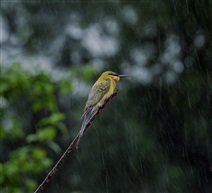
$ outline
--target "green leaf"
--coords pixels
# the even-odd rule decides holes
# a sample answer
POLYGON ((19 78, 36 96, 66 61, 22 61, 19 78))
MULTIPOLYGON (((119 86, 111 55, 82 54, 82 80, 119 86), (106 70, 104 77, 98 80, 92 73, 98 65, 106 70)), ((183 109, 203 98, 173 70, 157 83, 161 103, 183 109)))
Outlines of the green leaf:
POLYGON ((65 117, 64 114, 58 112, 51 115, 52 116, 43 119, 38 123, 41 125, 48 125, 46 124, 54 125, 58 124, 60 121, 64 120, 65 117))
POLYGON ((44 128, 39 130, 37 136, 38 134, 38 140, 41 141, 49 141, 54 139, 56 135, 56 129, 53 127, 49 127, 51 126, 44 128))
POLYGON ((36 134, 29 134, 26 138, 26 142, 30 143, 34 142, 38 140, 38 135, 36 134))
POLYGON ((63 94, 67 94, 71 92, 73 87, 70 81, 66 81, 61 83, 60 84, 60 89, 62 93, 63 94))
POLYGON ((45 150, 38 148, 33 148, 32 153, 33 157, 37 159, 41 159, 45 157, 46 155, 46 154, 45 150))

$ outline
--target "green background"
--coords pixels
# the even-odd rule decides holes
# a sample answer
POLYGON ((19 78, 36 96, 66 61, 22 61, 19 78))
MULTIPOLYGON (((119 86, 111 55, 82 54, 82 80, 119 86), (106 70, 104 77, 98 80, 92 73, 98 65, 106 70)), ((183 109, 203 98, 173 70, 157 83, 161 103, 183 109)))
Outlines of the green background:
POLYGON ((212 193, 212 26, 212 0, 177 0, 167 1, 163 0, 137 1, 45 1, 9 1, 1 0, 1 11, 0 15, 1 27, 0 106, 1 112, 0 153, 1 167, 0 179, 1 193, 23 193, 34 192, 36 188, 42 181, 80 130, 82 120, 80 119, 91 86, 104 70, 109 70, 130 75, 130 78, 121 80, 118 84, 119 92, 93 122, 81 140, 78 148, 73 151, 43 192, 52 193, 119 193, 212 193))

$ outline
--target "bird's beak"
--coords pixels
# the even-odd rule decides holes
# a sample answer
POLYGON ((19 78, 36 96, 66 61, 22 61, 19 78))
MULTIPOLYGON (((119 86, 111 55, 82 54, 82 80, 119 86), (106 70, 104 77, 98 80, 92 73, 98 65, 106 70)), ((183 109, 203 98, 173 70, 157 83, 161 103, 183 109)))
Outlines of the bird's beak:
POLYGON ((130 76, 126 75, 122 74, 124 75, 118 75, 119 78, 129 77, 130 76))

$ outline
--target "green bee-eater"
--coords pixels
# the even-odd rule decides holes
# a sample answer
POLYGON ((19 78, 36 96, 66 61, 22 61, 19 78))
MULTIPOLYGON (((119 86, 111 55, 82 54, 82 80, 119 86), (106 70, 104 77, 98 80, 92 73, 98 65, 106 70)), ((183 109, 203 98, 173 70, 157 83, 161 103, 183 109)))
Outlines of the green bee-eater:
POLYGON ((128 77, 128 75, 120 75, 114 72, 110 71, 107 71, 103 73, 102 74, 95 83, 92 87, 89 94, 87 102, 85 107, 84 112, 82 116, 84 119, 79 135, 78 142, 83 134, 87 124, 88 124, 93 117, 99 109, 103 105, 105 100, 109 98, 114 92, 117 82, 123 77, 128 77))

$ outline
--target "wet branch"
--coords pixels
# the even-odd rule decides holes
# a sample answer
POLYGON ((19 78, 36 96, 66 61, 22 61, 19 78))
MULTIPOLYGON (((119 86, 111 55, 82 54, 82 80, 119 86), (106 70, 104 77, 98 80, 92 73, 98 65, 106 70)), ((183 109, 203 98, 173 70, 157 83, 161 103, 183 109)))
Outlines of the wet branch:
MULTIPOLYGON (((59 168, 60 168, 67 157, 71 152, 75 146, 76 146, 79 139, 80 133, 80 131, 77 135, 66 150, 59 160, 56 164, 48 174, 41 184, 38 187, 34 193, 40 193, 45 187, 49 182, 51 179, 55 174, 59 168)), ((92 123, 95 118, 99 113, 105 106, 118 92, 118 90, 116 90, 109 98, 104 101, 104 103, 100 109, 95 113, 93 117, 86 126, 84 133, 87 129, 92 123)))

